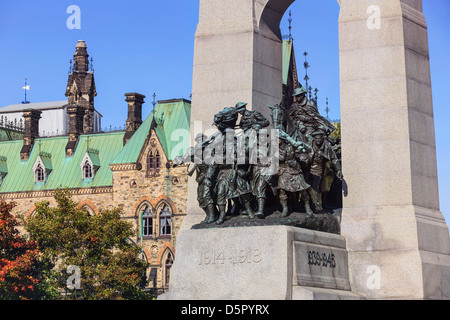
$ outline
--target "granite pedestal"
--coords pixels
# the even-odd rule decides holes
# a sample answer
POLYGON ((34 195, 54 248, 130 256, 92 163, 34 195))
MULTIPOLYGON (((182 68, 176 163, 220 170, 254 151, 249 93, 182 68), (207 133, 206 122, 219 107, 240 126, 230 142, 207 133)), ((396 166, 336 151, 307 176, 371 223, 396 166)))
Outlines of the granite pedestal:
POLYGON ((361 299, 361 296, 351 293, 348 270, 348 261, 345 239, 339 235, 286 226, 262 226, 258 227, 238 227, 181 231, 178 237, 175 263, 173 269, 169 292, 161 296, 160 299, 183 300, 268 300, 343 299, 361 299))

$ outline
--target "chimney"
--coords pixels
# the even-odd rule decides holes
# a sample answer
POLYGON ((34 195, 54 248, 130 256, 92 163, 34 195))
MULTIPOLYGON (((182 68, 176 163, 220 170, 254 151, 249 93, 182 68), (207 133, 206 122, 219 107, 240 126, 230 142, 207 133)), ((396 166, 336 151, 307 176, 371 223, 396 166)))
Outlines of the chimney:
POLYGON ((83 133, 83 120, 85 113, 84 108, 77 105, 70 105, 67 107, 68 119, 68 142, 66 146, 66 156, 69 157, 74 155, 76 149, 80 134, 83 133))
POLYGON ((123 139, 124 146, 137 130, 142 123, 142 106, 144 102, 145 96, 141 94, 137 93, 125 93, 126 98, 125 100, 128 104, 128 117, 126 121, 126 132, 123 139))
POLYGON ((23 140, 23 146, 20 153, 21 160, 28 160, 32 150, 34 143, 35 139, 39 137, 39 120, 41 116, 42 111, 37 110, 33 109, 28 110, 24 111, 23 116, 25 124, 25 128, 23 140))

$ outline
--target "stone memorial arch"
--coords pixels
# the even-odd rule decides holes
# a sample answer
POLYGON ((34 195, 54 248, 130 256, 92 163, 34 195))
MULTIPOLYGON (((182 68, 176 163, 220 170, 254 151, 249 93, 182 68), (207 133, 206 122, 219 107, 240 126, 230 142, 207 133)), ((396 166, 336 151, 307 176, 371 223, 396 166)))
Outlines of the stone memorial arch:
MULTIPOLYGON (((421 0, 339 0, 341 8, 339 18, 342 160, 346 190, 343 205, 341 232, 346 241, 351 291, 370 299, 450 299, 450 245, 448 228, 439 207, 434 126, 427 29, 421 0), (370 20, 378 11, 380 19, 370 26, 370 20)), ((209 129, 213 115, 226 106, 232 106, 239 101, 247 102, 249 107, 260 111, 269 118, 267 105, 279 103, 282 95, 282 44, 279 26, 283 15, 294 0, 200 0, 199 23, 195 38, 191 121, 193 129, 201 121, 204 130, 209 129)), ((205 217, 196 202, 195 182, 189 184, 188 215, 185 222, 186 228, 205 217)))

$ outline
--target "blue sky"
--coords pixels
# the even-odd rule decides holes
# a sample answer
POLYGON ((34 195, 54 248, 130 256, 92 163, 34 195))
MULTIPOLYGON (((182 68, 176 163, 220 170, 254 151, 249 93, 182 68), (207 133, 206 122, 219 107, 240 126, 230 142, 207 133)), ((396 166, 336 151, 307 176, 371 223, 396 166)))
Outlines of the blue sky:
MULTIPOLYGON (((98 95, 95 100, 95 106, 103 115, 102 126, 119 126, 124 124, 127 114, 124 92, 138 92, 147 95, 143 116, 150 114, 154 92, 159 100, 175 98, 189 98, 191 93, 194 38, 198 17, 198 0, 139 1, 135 0, 121 1, 51 0, 2 0, 0 15, 0 106, 20 103, 23 99, 23 83, 26 76, 31 89, 28 93, 28 100, 35 102, 65 100, 64 96, 69 66, 78 39, 86 40, 88 52, 94 60, 95 77, 98 95), (65 22, 71 15, 65 12, 70 5, 78 5, 81 10, 81 30, 69 30, 65 22)), ((319 109, 325 115, 325 98, 329 98, 330 118, 339 119, 339 81, 338 22, 339 6, 335 0, 297 0, 291 7, 293 17, 292 30, 300 78, 304 76, 302 65, 304 60, 303 52, 308 50, 310 84, 319 90, 319 109)), ((428 24, 434 108, 441 210, 450 223, 450 145, 447 128, 450 124, 450 113, 448 91, 450 68, 450 0, 423 0, 424 12, 428 24)), ((287 13, 281 24, 282 33, 288 35, 287 13)))

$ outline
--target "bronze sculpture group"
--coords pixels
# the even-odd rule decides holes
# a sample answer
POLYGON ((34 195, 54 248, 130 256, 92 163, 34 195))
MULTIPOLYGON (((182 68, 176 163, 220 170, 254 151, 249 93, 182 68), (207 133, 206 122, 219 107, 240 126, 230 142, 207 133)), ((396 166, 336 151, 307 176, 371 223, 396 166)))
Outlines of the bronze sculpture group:
POLYGON ((289 200, 293 198, 296 203, 302 202, 307 216, 324 211, 323 195, 330 190, 333 183, 343 179, 338 151, 340 147, 340 139, 334 139, 329 135, 337 129, 325 118, 320 115, 316 105, 307 99, 307 92, 302 86, 294 91, 294 102, 288 109, 282 104, 271 106, 272 136, 267 129, 271 124, 260 112, 247 110, 245 103, 239 103, 234 107, 227 107, 214 116, 214 124, 219 131, 208 138, 203 134, 197 134, 195 147, 191 148, 184 157, 177 157, 174 161, 174 167, 183 163, 195 163, 188 173, 191 177, 196 172, 197 198, 199 205, 206 213, 205 224, 223 224, 231 208, 238 208, 251 219, 264 219, 267 199, 270 195, 281 207, 281 217, 288 217, 290 213, 289 200))

